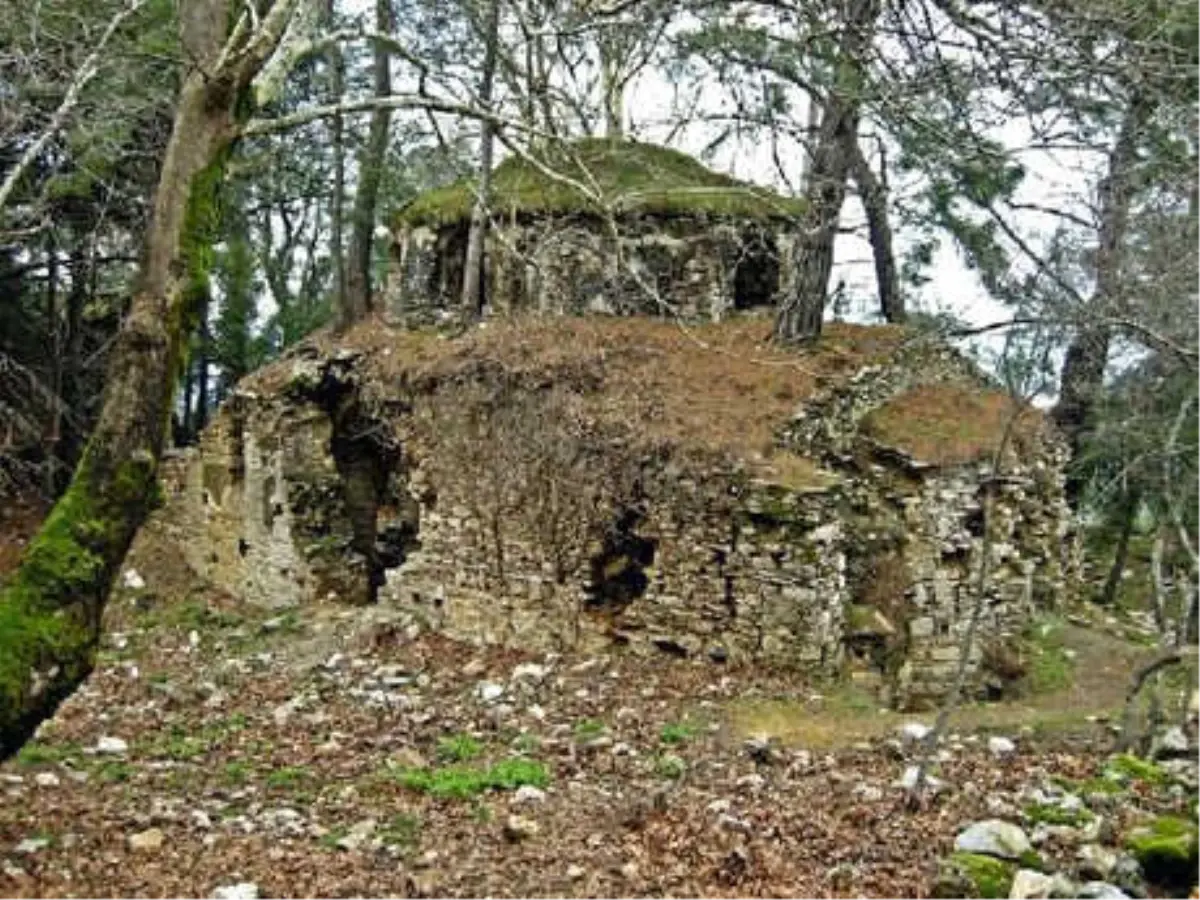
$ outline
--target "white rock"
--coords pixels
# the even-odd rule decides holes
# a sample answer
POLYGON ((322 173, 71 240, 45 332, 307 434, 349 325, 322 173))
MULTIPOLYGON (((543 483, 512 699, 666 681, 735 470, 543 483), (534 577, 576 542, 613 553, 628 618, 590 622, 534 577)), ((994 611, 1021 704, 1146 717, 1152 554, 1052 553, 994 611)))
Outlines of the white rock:
POLYGON ((191 818, 194 825, 198 828, 205 830, 212 828, 211 818, 205 810, 195 809, 191 811, 191 818))
POLYGON ((1168 753, 1173 754, 1186 754, 1189 749, 1187 736, 1180 726, 1172 726, 1164 731, 1155 741, 1156 749, 1156 755, 1168 753))
POLYGON ((510 815, 506 820, 503 831, 504 835, 508 840, 516 842, 536 836, 539 830, 538 822, 528 818, 516 815, 510 815))
POLYGON ((974 823, 956 836, 955 851, 982 854, 1004 859, 1017 859, 1032 849, 1029 839, 1021 828, 1011 823, 997 819, 991 819, 974 823))
POLYGON ((151 828, 129 836, 128 843, 131 850, 137 852, 152 852, 161 849, 166 837, 160 828, 151 828))
POLYGON ((96 752, 101 754, 116 755, 122 755, 126 753, 128 749, 128 743, 123 739, 118 737, 102 736, 99 739, 95 747, 96 752))
POLYGON ((216 888, 212 895, 212 900, 259 900, 259 887, 253 882, 240 882, 233 884, 216 888))
POLYGON ((706 807, 709 812, 720 814, 728 812, 731 807, 731 801, 725 798, 721 798, 711 801, 706 807))
POLYGON ((504 694, 505 690, 503 686, 493 682, 484 681, 479 683, 476 688, 476 693, 479 699, 484 703, 490 703, 496 701, 504 694))
POLYGON ((123 575, 123 581, 125 588, 139 591, 145 589, 146 585, 145 581, 137 570, 131 568, 126 570, 123 575))
POLYGON ((573 881, 581 880, 586 874, 583 868, 575 864, 572 864, 567 867, 566 874, 567 878, 573 881))
POLYGON ((49 838, 37 837, 39 838, 28 838, 24 839, 17 844, 14 851, 19 854, 29 855, 37 853, 49 846, 51 842, 49 838))
POLYGON ((544 802, 546 798, 546 792, 532 785, 521 785, 513 795, 512 803, 515 805, 526 805, 539 804, 544 802))
POLYGON ((1117 866, 1118 858, 1117 853, 1097 844, 1086 844, 1077 849, 1077 854, 1079 874, 1084 876, 1103 880, 1109 877, 1117 866))
POLYGON ((1012 755, 1016 750, 1016 745, 1011 739, 1001 736, 993 736, 988 739, 987 747, 990 753, 994 756, 1000 758, 1012 755))
POLYGON ((353 825, 345 835, 337 841, 337 846, 342 849, 353 851, 359 849, 373 834, 377 826, 377 821, 373 819, 364 819, 353 825))
POLYGON ((1037 871, 1026 869, 1019 869, 1013 879, 1009 896, 1010 900, 1047 900, 1050 896, 1055 882, 1054 878, 1037 871))
POLYGON ((331 671, 336 669, 343 665, 346 662, 347 658, 345 654, 338 652, 334 652, 324 663, 324 668, 331 671))
POLYGON ((526 709, 527 714, 538 721, 544 721, 546 716, 546 711, 539 705, 535 704, 530 706, 526 709))
POLYGON ((883 797, 883 790, 877 786, 869 784, 864 782, 860 782, 852 789, 851 794, 855 799, 870 803, 881 801, 883 797))
POLYGON ((919 743, 925 740, 931 731, 931 727, 919 722, 906 722, 898 728, 898 733, 903 743, 907 745, 911 745, 919 743))
POLYGON ((757 773, 752 773, 739 777, 736 781, 736 786, 743 789, 753 792, 760 790, 765 786, 766 782, 765 777, 757 773))
POLYGON ((721 813, 718 818, 717 824, 721 829, 744 834, 750 834, 753 829, 751 824, 747 821, 733 816, 726 813, 721 813))
POLYGON ((40 772, 35 775, 35 783, 40 787, 49 788, 59 786, 60 780, 58 776, 51 772, 40 772))
MULTIPOLYGON (((919 769, 918 765, 911 765, 906 767, 902 776, 894 785, 908 791, 915 790, 919 769)), ((924 777, 924 787, 934 792, 939 791, 943 786, 942 780, 932 775, 927 770, 924 777)))
POLYGON ((1077 896, 1086 900, 1128 900, 1129 895, 1115 886, 1101 881, 1092 881, 1079 886, 1077 896))
POLYGON ((525 663, 515 667, 510 678, 514 681, 527 680, 539 683, 543 681, 549 673, 549 668, 535 663, 525 663))

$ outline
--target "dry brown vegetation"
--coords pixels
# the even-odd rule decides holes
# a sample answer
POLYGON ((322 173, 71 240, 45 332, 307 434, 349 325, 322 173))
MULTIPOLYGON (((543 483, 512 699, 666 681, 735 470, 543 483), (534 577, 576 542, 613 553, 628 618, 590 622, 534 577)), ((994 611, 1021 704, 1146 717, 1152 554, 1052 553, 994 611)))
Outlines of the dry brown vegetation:
MULTIPOLYGON (((643 437, 707 451, 719 450, 752 459, 769 452, 775 429, 819 387, 838 382, 869 363, 881 361, 899 346, 908 333, 897 326, 829 325, 818 347, 800 351, 771 346, 769 322, 749 318, 687 326, 671 321, 598 317, 494 319, 453 339, 428 331, 401 331, 371 321, 338 340, 335 347, 357 349, 367 354, 371 368, 385 382, 401 381, 414 385, 451 381, 490 366, 502 366, 508 377, 535 385, 566 384, 587 395, 587 411, 599 420, 631 426, 643 437)), ((286 359, 250 379, 263 387, 285 380, 289 367, 286 359)), ((315 339, 321 350, 336 344, 327 333, 315 339)))
POLYGON ((1014 423, 1010 445, 1019 452, 1044 424, 1043 414, 1030 407, 1018 405, 1010 396, 998 390, 969 389, 956 385, 923 385, 897 396, 867 416, 864 424, 866 432, 881 442, 906 452, 916 459, 937 465, 957 465, 991 458, 999 448, 1010 422, 1014 423))

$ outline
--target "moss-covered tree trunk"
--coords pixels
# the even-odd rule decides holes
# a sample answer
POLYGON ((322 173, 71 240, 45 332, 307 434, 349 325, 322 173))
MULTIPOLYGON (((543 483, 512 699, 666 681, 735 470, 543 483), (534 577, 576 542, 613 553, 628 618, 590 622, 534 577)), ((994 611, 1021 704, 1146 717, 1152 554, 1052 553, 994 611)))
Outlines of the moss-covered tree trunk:
POLYGON ((157 489, 156 475, 188 335, 195 326, 197 302, 206 294, 211 235, 217 224, 215 198, 234 133, 234 109, 239 97, 277 44, 294 6, 294 0, 276 0, 252 34, 243 29, 241 47, 225 47, 230 15, 230 0, 185 0, 180 5, 181 34, 190 68, 184 78, 154 200, 151 224, 132 301, 112 352, 100 416, 68 487, 29 546, 16 573, 0 592, 0 760, 13 753, 93 669, 102 613, 113 580, 136 533, 153 504, 157 489))

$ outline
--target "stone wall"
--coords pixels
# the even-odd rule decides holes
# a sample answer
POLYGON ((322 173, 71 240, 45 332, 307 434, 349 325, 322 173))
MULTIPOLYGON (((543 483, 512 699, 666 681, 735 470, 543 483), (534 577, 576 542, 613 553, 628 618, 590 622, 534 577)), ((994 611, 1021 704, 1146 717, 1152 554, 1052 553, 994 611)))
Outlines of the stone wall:
MULTIPOLYGON (((788 286, 779 274, 791 270, 780 262, 791 244, 790 225, 698 217, 624 217, 616 222, 616 236, 602 219, 580 215, 512 219, 492 226, 486 239, 484 299, 493 314, 532 309, 545 314, 587 313, 677 315, 693 319, 719 320, 735 310, 774 305, 788 286)), ((460 303, 467 231, 461 222, 435 228, 422 226, 404 229, 395 236, 393 252, 395 263, 387 290, 386 307, 391 320, 411 325, 454 315, 460 303)))
POLYGON ((984 648, 1021 630, 1036 608, 1051 604, 1070 586, 1068 511, 1061 492, 1065 448, 1046 430, 996 477, 989 459, 950 466, 930 465, 863 433, 861 419, 891 398, 925 383, 956 383, 982 390, 983 380, 964 357, 941 345, 913 342, 887 363, 864 369, 817 394, 779 430, 778 453, 797 462, 796 471, 776 476, 716 453, 703 454, 641 440, 636 430, 575 429, 566 453, 579 462, 577 477, 553 464, 573 502, 541 514, 548 445, 521 449, 522 436, 547 443, 565 412, 536 381, 485 392, 493 416, 498 397, 532 405, 532 416, 481 436, 438 410, 469 408, 462 384, 365 383, 362 362, 352 354, 300 356, 278 365, 282 380, 273 390, 238 392, 205 433, 198 448, 171 462, 166 473, 171 500, 155 526, 172 529, 196 572, 251 602, 274 606, 325 600, 392 603, 413 628, 430 628, 467 641, 546 649, 589 648, 616 643, 632 650, 799 667, 831 674, 848 670, 896 703, 911 705, 943 693, 952 680, 976 598, 987 545, 987 570, 972 672, 984 648))

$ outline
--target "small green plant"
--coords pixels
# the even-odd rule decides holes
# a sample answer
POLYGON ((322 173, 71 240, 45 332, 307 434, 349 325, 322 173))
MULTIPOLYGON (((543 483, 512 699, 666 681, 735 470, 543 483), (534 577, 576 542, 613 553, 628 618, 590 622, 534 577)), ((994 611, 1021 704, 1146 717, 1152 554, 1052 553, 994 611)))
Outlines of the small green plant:
POLYGON ((243 760, 235 760, 226 764, 223 771, 224 777, 226 782, 233 785, 239 785, 244 784, 249 780, 252 770, 250 765, 243 760))
POLYGON ((381 841, 387 846, 410 847, 416 846, 420 839, 422 824, 420 817, 407 813, 399 813, 392 817, 378 833, 381 841))
POLYGON ((437 758, 445 762, 467 762, 479 756, 483 750, 483 745, 477 740, 469 735, 460 734, 446 737, 439 740, 437 746, 437 758))
POLYGON ((675 754, 666 754, 656 759, 654 769, 657 776, 671 780, 676 780, 683 777, 687 770, 687 762, 675 754))
POLYGON ((310 770, 302 766, 284 766, 274 770, 266 777, 266 787, 274 789, 294 789, 311 778, 310 770))
POLYGON ((594 719, 583 719, 576 723, 573 730, 574 735, 577 741, 584 742, 591 741, 605 733, 606 729, 606 725, 601 721, 594 719))
POLYGON ((698 727, 691 723, 684 722, 680 723, 668 723, 663 726, 660 732, 660 741, 664 744, 672 746, 682 744, 694 737, 698 732, 698 727))
POLYGON ((480 824, 488 824, 493 818, 493 811, 489 805, 480 801, 476 801, 473 806, 472 811, 472 816, 475 821, 480 824))
POLYGON ((319 844, 326 849, 331 850, 339 850, 338 844, 348 833, 348 828, 343 825, 339 825, 330 829, 320 836, 319 840, 319 844))
POLYGON ((59 763, 71 757, 77 756, 80 751, 79 745, 73 743, 51 744, 31 740, 18 751, 16 758, 17 763, 22 766, 32 766, 59 763))
POLYGON ((95 767, 95 776, 101 781, 107 783, 121 783, 129 781, 133 775, 135 770, 130 764, 119 760, 108 760, 95 767))

